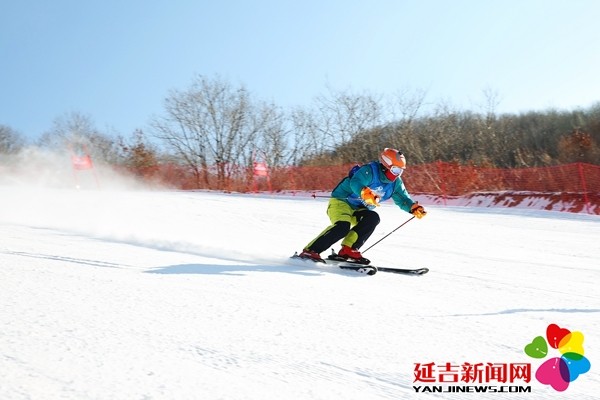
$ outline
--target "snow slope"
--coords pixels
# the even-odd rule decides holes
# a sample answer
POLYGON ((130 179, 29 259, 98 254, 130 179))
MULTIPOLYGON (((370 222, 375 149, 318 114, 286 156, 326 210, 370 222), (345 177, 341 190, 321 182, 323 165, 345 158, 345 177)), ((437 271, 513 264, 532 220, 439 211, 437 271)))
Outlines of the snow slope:
MULTIPOLYGON (((377 265, 429 268, 432 272, 420 278, 382 273, 371 277, 287 260, 328 224, 325 199, 187 192, 129 191, 18 188, 3 186, 0 195, 0 399, 509 399, 600 398, 600 329, 600 219, 596 216, 540 211, 429 206, 427 218, 412 221, 366 253, 377 265), (560 393, 532 378, 530 394, 416 393, 412 386, 427 386, 415 381, 415 364, 532 363, 532 376, 542 361, 526 356, 522 349, 552 323, 585 334, 584 350, 592 368, 560 393)), ((367 247, 410 217, 392 205, 380 206, 382 221, 367 247)))

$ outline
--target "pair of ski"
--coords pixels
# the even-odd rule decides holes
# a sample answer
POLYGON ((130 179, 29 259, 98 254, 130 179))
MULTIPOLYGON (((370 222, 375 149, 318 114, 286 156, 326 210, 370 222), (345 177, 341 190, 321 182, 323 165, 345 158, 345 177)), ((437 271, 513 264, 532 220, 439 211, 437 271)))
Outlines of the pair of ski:
MULTIPOLYGON (((323 260, 323 263, 336 266, 344 270, 352 270, 362 274, 373 275, 377 273, 378 271, 391 273, 417 276, 425 274, 430 270, 427 268, 421 268, 411 269, 387 267, 381 267, 368 264, 361 264, 349 261, 339 256, 334 252, 328 256, 328 258, 323 260)), ((296 253, 290 258, 295 259, 299 259, 305 261, 310 261, 318 263, 318 261, 302 258, 296 253)))

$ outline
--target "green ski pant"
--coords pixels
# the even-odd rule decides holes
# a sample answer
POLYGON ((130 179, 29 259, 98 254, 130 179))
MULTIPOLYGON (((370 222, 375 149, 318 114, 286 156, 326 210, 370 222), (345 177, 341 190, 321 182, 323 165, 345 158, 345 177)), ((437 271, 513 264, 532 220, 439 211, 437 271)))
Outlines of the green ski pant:
POLYGON ((330 247, 341 239, 343 239, 341 244, 357 249, 361 247, 370 236, 380 221, 379 216, 376 212, 365 208, 353 209, 346 201, 333 198, 329 201, 327 211, 331 224, 304 248, 320 253, 330 247))

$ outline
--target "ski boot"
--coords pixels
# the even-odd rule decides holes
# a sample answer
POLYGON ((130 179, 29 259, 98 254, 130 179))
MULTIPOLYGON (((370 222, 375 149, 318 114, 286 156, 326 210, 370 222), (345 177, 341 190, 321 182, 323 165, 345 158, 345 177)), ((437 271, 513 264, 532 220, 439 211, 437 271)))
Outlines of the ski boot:
POLYGON ((359 264, 368 265, 371 261, 365 258, 364 258, 358 250, 342 244, 341 250, 336 254, 340 257, 349 262, 359 264))
POLYGON ((321 258, 320 254, 316 252, 309 249, 305 249, 297 256, 300 258, 304 259, 308 259, 312 261, 317 262, 325 263, 325 261, 321 258))

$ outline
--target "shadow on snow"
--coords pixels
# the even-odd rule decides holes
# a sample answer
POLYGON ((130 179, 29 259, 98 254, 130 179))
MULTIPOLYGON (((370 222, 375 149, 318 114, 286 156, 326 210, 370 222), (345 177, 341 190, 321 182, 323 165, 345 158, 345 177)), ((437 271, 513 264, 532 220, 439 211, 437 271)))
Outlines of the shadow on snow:
POLYGON ((179 274, 232 275, 243 276, 255 272, 269 272, 286 273, 307 276, 321 276, 325 273, 332 273, 347 276, 362 277, 366 275, 350 271, 345 271, 331 266, 325 267, 316 266, 312 267, 289 265, 280 266, 264 265, 258 265, 238 264, 226 265, 204 264, 193 263, 195 264, 181 264, 155 268, 145 271, 145 273, 160 274, 179 274))

